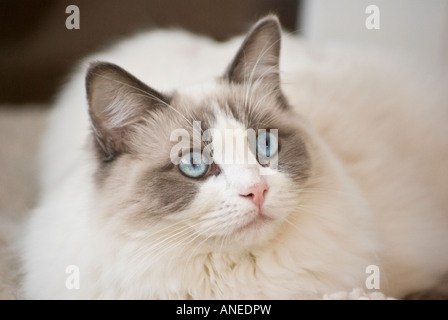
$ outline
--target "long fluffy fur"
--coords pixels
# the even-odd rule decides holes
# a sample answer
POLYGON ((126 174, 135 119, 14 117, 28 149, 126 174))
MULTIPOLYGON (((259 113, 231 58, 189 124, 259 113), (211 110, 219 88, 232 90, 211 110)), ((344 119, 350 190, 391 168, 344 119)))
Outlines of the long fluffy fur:
MULTIPOLYGON (((448 269, 448 206, 446 194, 448 187, 448 133, 440 119, 447 116, 446 81, 429 86, 428 96, 422 84, 414 88, 405 73, 397 74, 398 66, 388 67, 379 55, 368 61, 355 53, 330 49, 317 52, 293 37, 285 37, 280 66, 284 93, 298 115, 296 121, 304 127, 311 151, 314 171, 307 187, 299 195, 300 203, 284 225, 281 233, 262 246, 250 249, 202 254, 195 236, 172 225, 149 226, 147 233, 135 232, 138 220, 123 224, 128 213, 140 209, 131 205, 119 213, 120 218, 111 217, 109 207, 98 206, 98 199, 116 197, 116 202, 134 192, 131 187, 118 180, 103 190, 98 190, 93 177, 97 160, 84 148, 89 134, 89 121, 83 94, 84 66, 77 71, 60 96, 51 115, 41 157, 41 186, 43 191, 40 204, 34 211, 27 226, 23 243, 24 278, 23 291, 27 298, 285 298, 320 298, 327 294, 364 286, 366 266, 373 264, 381 266, 381 292, 398 297, 433 286, 448 269), (68 290, 65 285, 67 277, 66 267, 73 264, 80 267, 80 290, 68 290)), ((139 35, 87 60, 106 60, 118 64, 149 85, 165 91, 212 79, 223 71, 241 43, 239 38, 220 44, 204 38, 177 31, 159 31, 139 35), (173 78, 167 67, 176 71, 177 77, 173 78)), ((134 175, 139 168, 124 168, 127 175, 134 175)), ((209 200, 205 192, 199 203, 205 207, 209 200)), ((282 206, 280 199, 275 205, 282 206)))

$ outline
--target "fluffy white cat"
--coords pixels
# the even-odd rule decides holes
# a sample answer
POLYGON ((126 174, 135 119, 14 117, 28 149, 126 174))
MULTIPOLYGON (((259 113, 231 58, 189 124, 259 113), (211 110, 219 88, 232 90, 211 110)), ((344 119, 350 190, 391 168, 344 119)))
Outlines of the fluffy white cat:
POLYGON ((346 51, 314 49, 293 36, 282 36, 277 17, 269 16, 257 22, 244 39, 239 37, 223 43, 179 31, 155 31, 138 35, 84 61, 57 99, 42 146, 41 165, 41 198, 26 227, 23 242, 23 292, 26 298, 113 299, 311 299, 338 292, 366 287, 366 267, 378 266, 376 290, 400 298, 435 286, 448 270, 448 145, 446 81, 416 83, 400 68, 387 61, 346 51), (212 158, 220 152, 220 134, 232 129, 239 138, 250 129, 257 133, 244 150, 226 149, 222 153, 234 152, 237 159, 256 160, 220 164, 212 158), (200 132, 213 132, 208 140, 201 136, 173 162, 169 155, 178 142, 172 135, 177 129, 194 136, 194 121, 200 122, 200 132), (212 151, 207 163, 200 157, 208 147, 212 151), (261 150, 270 162, 262 162, 261 150))

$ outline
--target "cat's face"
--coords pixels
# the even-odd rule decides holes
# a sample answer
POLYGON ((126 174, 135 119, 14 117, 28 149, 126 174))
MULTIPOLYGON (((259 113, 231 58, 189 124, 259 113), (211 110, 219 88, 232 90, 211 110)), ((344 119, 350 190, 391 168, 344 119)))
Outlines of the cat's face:
POLYGON ((104 63, 94 64, 89 70, 87 85, 96 152, 99 159, 96 181, 105 219, 125 236, 148 238, 148 247, 165 249, 180 242, 194 244, 195 250, 215 250, 258 245, 274 237, 280 225, 285 224, 300 202, 300 192, 304 187, 311 169, 311 161, 306 142, 306 132, 302 129, 301 120, 290 111, 280 89, 278 66, 280 43, 280 30, 277 22, 271 19, 258 23, 249 34, 224 76, 209 85, 185 88, 169 94, 162 94, 148 87, 117 66, 104 63))

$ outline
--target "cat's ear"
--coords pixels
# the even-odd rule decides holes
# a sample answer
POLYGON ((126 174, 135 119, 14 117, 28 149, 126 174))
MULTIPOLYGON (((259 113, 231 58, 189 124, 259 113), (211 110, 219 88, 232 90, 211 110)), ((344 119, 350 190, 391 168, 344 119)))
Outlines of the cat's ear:
POLYGON ((86 85, 89 110, 96 148, 101 160, 106 161, 111 161, 121 154, 129 151, 129 143, 135 126, 143 121, 145 115, 151 110, 157 108, 162 108, 169 104, 169 99, 162 94, 152 89, 136 78, 121 68, 111 63, 97 62, 91 64, 86 77, 86 85))
POLYGON ((229 66, 224 76, 231 82, 238 83, 253 83, 260 80, 278 90, 280 84, 279 71, 279 60, 281 41, 281 27, 277 17, 272 15, 263 18, 256 23, 248 33, 244 41, 231 64, 229 66))

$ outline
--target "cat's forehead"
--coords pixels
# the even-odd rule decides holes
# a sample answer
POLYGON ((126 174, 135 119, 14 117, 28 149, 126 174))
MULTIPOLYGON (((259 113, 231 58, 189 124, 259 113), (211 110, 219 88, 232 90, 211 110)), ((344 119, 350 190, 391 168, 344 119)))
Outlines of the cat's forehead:
POLYGON ((243 127, 247 129, 255 129, 272 127, 273 123, 279 123, 282 116, 282 107, 274 96, 265 91, 257 90, 256 88, 222 82, 215 82, 193 85, 179 89, 173 98, 172 103, 173 107, 177 110, 177 117, 182 118, 190 123, 193 121, 199 121, 203 122, 203 129, 213 128, 214 129, 230 129, 243 127))
POLYGON ((218 85, 218 83, 214 82, 206 82, 200 83, 193 84, 176 89, 178 96, 186 98, 193 102, 197 105, 200 105, 205 97, 209 97, 218 94, 222 90, 222 86, 218 85))

